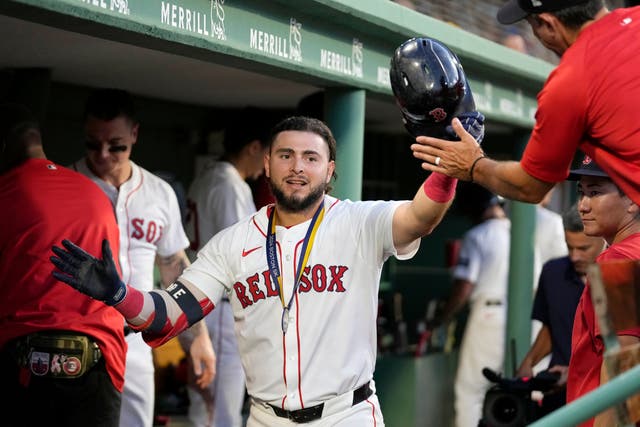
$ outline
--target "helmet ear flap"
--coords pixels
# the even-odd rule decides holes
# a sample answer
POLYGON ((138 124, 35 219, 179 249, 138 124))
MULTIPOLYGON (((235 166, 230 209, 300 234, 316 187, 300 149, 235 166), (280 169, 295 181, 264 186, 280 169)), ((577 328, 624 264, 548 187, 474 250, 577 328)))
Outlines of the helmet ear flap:
POLYGON ((454 117, 463 113, 475 110, 475 103, 465 75, 457 56, 445 45, 439 41, 428 37, 408 39, 396 49, 391 59, 390 70, 391 87, 402 115, 405 127, 412 136, 424 135, 450 139, 451 135, 446 130, 454 117))

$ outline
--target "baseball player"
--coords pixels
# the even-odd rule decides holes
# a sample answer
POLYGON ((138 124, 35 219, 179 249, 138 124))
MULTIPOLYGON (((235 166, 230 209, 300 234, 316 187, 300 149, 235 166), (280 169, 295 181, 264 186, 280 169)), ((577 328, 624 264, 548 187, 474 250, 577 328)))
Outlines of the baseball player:
POLYGON ((504 200, 479 186, 467 183, 459 188, 458 204, 461 211, 476 224, 464 234, 457 263, 453 270, 453 292, 447 301, 440 318, 434 320, 432 327, 448 321, 469 301, 470 310, 461 344, 454 387, 455 395, 455 427, 476 427, 482 415, 482 407, 485 394, 491 385, 482 374, 482 369, 487 367, 495 371, 501 371, 504 358, 504 337, 506 314, 506 297, 508 280, 510 241, 510 222, 502 206, 504 200))
MULTIPOLYGON (((246 180, 253 180, 264 173, 264 161, 269 129, 263 117, 265 113, 248 107, 237 113, 238 122, 230 124, 225 130, 224 143, 224 154, 220 160, 211 161, 193 181, 188 192, 189 215, 187 221, 187 227, 192 249, 199 250, 219 231, 256 212, 252 191, 246 180), (251 126, 247 126, 246 119, 251 120, 251 126)), ((224 295, 217 309, 205 317, 216 356, 216 378, 205 390, 188 386, 189 400, 189 418, 195 427, 240 427, 242 423, 242 411, 245 395, 245 378, 234 330, 234 319, 229 297, 224 295)), ((189 343, 183 338, 187 334, 180 334, 180 342, 187 351, 189 343)))
MULTIPOLYGON (((132 146, 136 143, 139 125, 136 120, 132 99, 127 92, 115 89, 98 89, 89 96, 85 108, 85 131, 87 155, 73 164, 72 168, 93 180, 111 200, 120 230, 120 244, 119 259, 123 279, 145 292, 154 289, 153 278, 154 262, 157 262, 163 286, 171 284, 189 263, 184 250, 189 244, 183 229, 176 195, 169 184, 139 166, 130 160, 132 146)), ((121 427, 151 427, 153 423, 154 399, 154 366, 150 347, 145 344, 140 334, 132 333, 130 327, 124 327, 128 347, 120 423, 121 427)), ((199 322, 190 352, 201 387, 212 381, 215 370, 215 359, 205 324, 199 322)))
POLYGON ((134 328, 141 330, 148 344, 159 345, 216 307, 224 295, 229 295, 235 319, 235 329, 252 404, 247 426, 287 426, 312 422, 318 426, 384 426, 373 379, 376 355, 376 317, 379 281, 383 263, 390 255, 404 260, 414 255, 422 237, 430 233, 443 217, 454 195, 456 182, 439 174, 431 174, 410 201, 361 201, 338 200, 326 194, 335 169, 336 143, 328 127, 318 119, 291 116, 274 127, 265 166, 277 202, 215 235, 199 253, 196 260, 167 291, 142 292, 124 284, 112 266, 108 241, 104 245, 102 259, 97 259, 69 241, 64 242, 65 249, 54 247, 55 277, 92 296, 116 307, 134 328))

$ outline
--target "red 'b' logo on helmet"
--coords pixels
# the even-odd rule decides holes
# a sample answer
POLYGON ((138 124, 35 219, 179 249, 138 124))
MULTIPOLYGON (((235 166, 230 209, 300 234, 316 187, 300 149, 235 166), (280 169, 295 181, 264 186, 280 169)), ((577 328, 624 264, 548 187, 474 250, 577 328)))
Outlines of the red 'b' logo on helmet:
POLYGON ((435 122, 440 122, 446 119, 447 115, 447 114, 443 108, 438 107, 430 111, 429 112, 428 114, 433 118, 435 122))

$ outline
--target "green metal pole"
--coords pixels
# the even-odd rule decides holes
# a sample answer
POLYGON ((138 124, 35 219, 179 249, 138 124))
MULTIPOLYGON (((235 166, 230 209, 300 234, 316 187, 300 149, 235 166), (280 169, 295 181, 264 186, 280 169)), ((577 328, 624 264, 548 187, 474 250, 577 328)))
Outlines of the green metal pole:
MULTIPOLYGON (((511 244, 509 266, 509 279, 504 368, 505 376, 513 376, 518 366, 531 346, 531 311, 533 296, 534 256, 534 241, 536 222, 536 205, 518 202, 513 202, 511 206, 511 244)), ((528 141, 529 135, 524 135, 518 148, 521 152, 528 141)), ((515 154, 520 158, 520 153, 515 154)))
POLYGON ((509 265, 509 284, 507 310, 506 347, 504 365, 505 376, 513 376, 517 367, 531 346, 531 309, 533 296, 534 254, 534 241, 536 210, 535 205, 517 202, 513 202, 511 209, 511 247, 509 265))
POLYGON ((570 427, 578 425, 579 423, 591 418, 602 412, 606 409, 621 402, 640 391, 640 364, 631 369, 615 377, 601 386, 577 400, 558 409, 530 425, 530 427, 570 427))
POLYGON ((360 200, 362 193, 362 184, 364 140, 365 90, 330 88, 325 91, 325 113, 326 123, 331 129, 337 142, 336 172, 338 177, 334 184, 334 188, 331 194, 342 199, 360 200))

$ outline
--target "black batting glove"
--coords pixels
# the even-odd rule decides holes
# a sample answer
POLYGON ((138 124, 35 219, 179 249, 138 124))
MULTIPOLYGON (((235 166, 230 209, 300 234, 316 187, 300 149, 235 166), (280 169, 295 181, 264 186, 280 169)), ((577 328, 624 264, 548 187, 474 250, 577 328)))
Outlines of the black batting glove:
POLYGON ((61 242, 65 249, 55 246, 51 247, 56 256, 49 257, 51 261, 59 271, 53 271, 53 277, 71 286, 81 292, 97 300, 102 301, 108 305, 115 306, 123 300, 127 293, 126 286, 120 278, 116 269, 109 243, 105 238, 102 244, 102 259, 98 259, 70 241, 65 239, 61 242))
MULTIPOLYGON (((473 111, 464 113, 457 116, 465 130, 472 135, 478 144, 482 143, 484 136, 484 122, 485 118, 483 114, 477 111, 473 111)), ((450 124, 446 129, 446 132, 456 140, 460 140, 450 124)))

